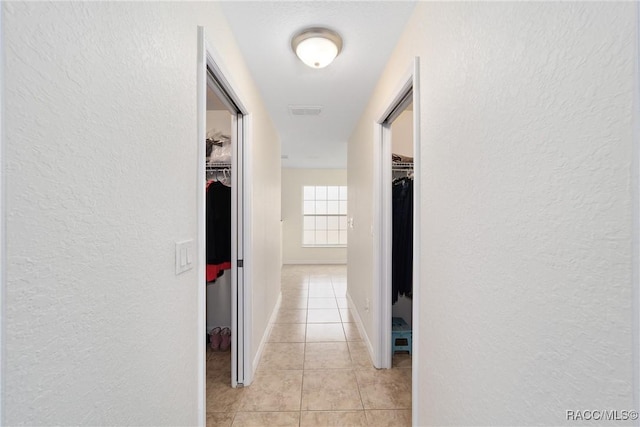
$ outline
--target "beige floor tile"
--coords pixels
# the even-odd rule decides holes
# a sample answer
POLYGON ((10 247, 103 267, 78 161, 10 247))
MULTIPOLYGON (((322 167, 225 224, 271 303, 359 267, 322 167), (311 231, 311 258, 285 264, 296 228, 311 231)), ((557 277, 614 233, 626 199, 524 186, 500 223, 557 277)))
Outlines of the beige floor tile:
POLYGON ((287 282, 283 281, 281 287, 281 291, 283 292, 294 291, 292 290, 306 291, 308 294, 308 283, 302 281, 296 280, 297 281, 293 281, 287 282))
POLYGON ((209 367, 207 370, 206 379, 207 391, 209 387, 218 386, 226 386, 231 387, 231 374, 230 367, 226 369, 220 370, 215 370, 209 367))
POLYGON ((206 373, 206 381, 207 387, 214 384, 221 384, 223 385, 229 383, 230 385, 231 372, 230 367, 225 369, 216 369, 211 366, 207 366, 206 373))
POLYGON ((348 299, 345 297, 336 297, 336 301, 338 306, 338 308, 345 308, 345 309, 349 308, 348 299))
POLYGON ((341 317, 339 312, 337 308, 333 308, 331 309, 309 309, 307 316, 307 323, 337 323, 341 322, 341 317))
POLYGON ((411 410, 366 410, 367 425, 374 427, 411 427, 412 418, 411 417, 411 410))
POLYGON ((207 370, 212 369, 217 371, 226 369, 230 375, 231 369, 231 351, 218 351, 214 352, 210 352, 208 357, 206 363, 207 370))
POLYGON ((412 359, 410 354, 406 353, 395 353, 392 358, 392 366, 395 368, 411 368, 412 366, 412 359))
POLYGON ((281 287, 304 289, 308 288, 308 276, 303 274, 289 273, 285 273, 283 270, 281 277, 281 287))
POLYGON ((305 342, 305 324, 273 324, 271 332, 269 337, 268 342, 305 342))
POLYGON ((230 389, 230 354, 207 352, 207 408, 215 404, 217 409, 211 409, 208 425, 230 425, 230 417, 235 414, 234 426, 254 425, 259 426, 297 425, 304 426, 411 426, 411 357, 407 354, 395 354, 393 360, 394 370, 374 370, 367 347, 360 334, 346 296, 347 286, 346 265, 286 266, 282 269, 282 302, 253 384, 245 389, 230 389))
POLYGON ((281 302, 280 309, 306 309, 308 302, 308 297, 297 297, 283 296, 281 302))
POLYGON ((343 327, 346 337, 347 341, 362 341, 362 338, 359 331, 357 326, 356 323, 343 323, 343 327))
POLYGON ((286 289, 284 287, 281 291, 283 299, 288 298, 307 298, 308 296, 308 290, 304 289, 286 289))
POLYGON ((281 308, 278 313, 278 314, 274 323, 306 323, 306 317, 307 313, 306 309, 285 309, 281 308))
POLYGON ((411 369, 386 369, 382 370, 370 369, 356 370, 355 373, 365 409, 411 409, 411 369))
POLYGON ((354 318, 350 309, 341 309, 339 310, 342 321, 342 322, 347 323, 353 323, 355 322, 355 318, 354 318))
POLYGON ((305 349, 305 343, 274 343, 266 343, 258 369, 262 371, 265 370, 280 370, 284 369, 293 370, 299 370, 303 369, 305 349))
POLYGON ((314 271, 309 276, 309 284, 327 284, 331 285, 332 281, 331 276, 329 269, 325 266, 316 266, 314 271))
POLYGON ((367 426, 366 416, 364 411, 305 411, 301 412, 300 427, 338 427, 343 426, 348 427, 363 426, 367 426))
POLYGON ((244 394, 247 389, 241 388, 232 388, 230 376, 231 375, 217 378, 216 381, 207 381, 206 394, 206 406, 207 414, 218 412, 226 412, 224 413, 234 412, 239 408, 244 394))
POLYGON ((332 287, 330 284, 327 286, 315 286, 314 288, 313 284, 310 284, 309 289, 309 297, 316 297, 314 298, 323 297, 325 298, 330 297, 335 297, 335 295, 332 287))
POLYGON ((282 277, 304 277, 308 278, 309 274, 310 274, 309 270, 311 266, 305 265, 293 265, 289 264, 282 267, 282 277))
POLYGON ((337 307, 336 298, 331 297, 329 298, 318 298, 310 297, 308 301, 308 309, 336 309, 337 307))
POLYGON ((338 297, 346 297, 347 287, 346 283, 337 283, 339 284, 334 283, 333 286, 334 294, 338 297))
POLYGON ((353 371, 349 370, 310 370, 304 372, 302 396, 302 410, 359 410, 363 409, 363 405, 353 371))
POLYGON ((291 290, 295 289, 304 290, 308 289, 308 277, 301 277, 297 276, 289 277, 283 277, 281 283, 281 287, 283 291, 286 290, 291 290))
POLYGON ((229 413, 225 413, 221 412, 219 413, 213 412, 211 413, 207 413, 206 422, 206 427, 228 427, 232 426, 232 424, 234 417, 234 412, 229 413))
POLYGON ((354 368, 366 368, 364 369, 372 368, 373 366, 368 349, 364 341, 349 341, 348 344, 351 357, 354 368))
POLYGON ((309 278, 309 288, 332 288, 332 280, 330 275, 310 275, 309 278))
POLYGON ((267 427, 276 426, 281 427, 299 427, 300 412, 238 412, 235 417, 233 424, 233 427, 267 427))
POLYGON ((305 351, 304 370, 323 369, 350 369, 352 366, 349 350, 346 342, 321 342, 317 343, 306 343, 305 351))
POLYGON ((324 323, 320 324, 307 324, 307 329, 306 342, 323 342, 346 341, 343 329, 342 328, 342 324, 338 323, 324 323))
POLYGON ((266 371, 257 373, 251 386, 247 388, 238 411, 299 411, 300 409, 303 371, 297 370, 282 370, 278 371, 266 371))

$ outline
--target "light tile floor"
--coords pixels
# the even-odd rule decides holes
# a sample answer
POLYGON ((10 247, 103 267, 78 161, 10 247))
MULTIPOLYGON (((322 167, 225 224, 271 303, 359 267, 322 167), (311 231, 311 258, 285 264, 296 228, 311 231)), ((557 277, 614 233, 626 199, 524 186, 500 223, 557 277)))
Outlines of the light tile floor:
POLYGON ((263 353, 253 384, 245 388, 233 389, 230 385, 230 352, 209 352, 207 359, 207 426, 393 426, 411 426, 411 357, 406 354, 396 354, 393 359, 394 369, 378 370, 373 368, 368 352, 348 307, 346 296, 346 266, 285 266, 282 271, 282 303, 263 353))

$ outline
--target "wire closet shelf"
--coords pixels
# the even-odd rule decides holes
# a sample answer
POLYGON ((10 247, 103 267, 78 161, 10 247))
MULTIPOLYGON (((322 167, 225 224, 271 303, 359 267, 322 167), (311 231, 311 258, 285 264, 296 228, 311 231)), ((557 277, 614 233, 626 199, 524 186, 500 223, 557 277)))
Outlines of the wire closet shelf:
POLYGON ((217 171, 223 169, 230 169, 232 166, 230 162, 207 162, 206 166, 206 170, 209 171, 217 171))
POLYGON ((392 165, 392 170, 395 171, 412 171, 414 166, 413 162, 393 162, 392 165))

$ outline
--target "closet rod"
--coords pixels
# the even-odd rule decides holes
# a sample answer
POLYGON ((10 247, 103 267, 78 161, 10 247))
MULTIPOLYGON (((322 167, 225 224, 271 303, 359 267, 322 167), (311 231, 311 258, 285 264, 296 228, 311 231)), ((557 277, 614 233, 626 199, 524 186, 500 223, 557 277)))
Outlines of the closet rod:
POLYGON ((229 162, 208 162, 206 166, 206 170, 208 171, 213 170, 228 169, 232 167, 231 163, 229 162))
POLYGON ((413 170, 414 164, 411 162, 393 162, 392 165, 392 170, 395 171, 413 170))

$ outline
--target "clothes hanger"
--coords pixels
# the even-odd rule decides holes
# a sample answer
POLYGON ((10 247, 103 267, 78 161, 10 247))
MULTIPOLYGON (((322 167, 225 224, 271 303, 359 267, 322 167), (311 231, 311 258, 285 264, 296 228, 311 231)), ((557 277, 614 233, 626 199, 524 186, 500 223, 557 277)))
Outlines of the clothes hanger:
POLYGON ((223 172, 223 178, 221 182, 226 186, 231 187, 231 173, 230 169, 225 169, 221 172, 223 172))

